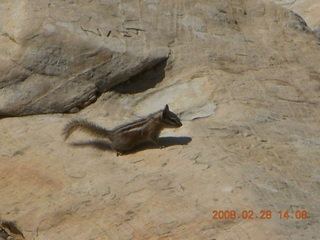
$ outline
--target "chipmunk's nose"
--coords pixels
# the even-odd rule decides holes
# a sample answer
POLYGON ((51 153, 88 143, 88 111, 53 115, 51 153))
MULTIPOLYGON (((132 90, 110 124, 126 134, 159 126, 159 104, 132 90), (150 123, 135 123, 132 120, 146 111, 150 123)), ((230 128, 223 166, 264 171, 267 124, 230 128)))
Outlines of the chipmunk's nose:
POLYGON ((179 128, 180 127, 183 125, 181 121, 179 120, 177 120, 177 124, 179 128))

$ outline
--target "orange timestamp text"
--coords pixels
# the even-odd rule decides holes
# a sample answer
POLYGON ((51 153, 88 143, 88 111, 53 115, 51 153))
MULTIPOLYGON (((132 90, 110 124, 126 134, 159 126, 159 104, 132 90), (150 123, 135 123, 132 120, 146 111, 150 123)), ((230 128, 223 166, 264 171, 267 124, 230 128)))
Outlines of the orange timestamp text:
POLYGON ((269 210, 263 210, 256 212, 252 210, 244 210, 239 212, 234 210, 215 210, 211 213, 213 213, 212 219, 271 219, 275 216, 279 218, 280 219, 306 219, 310 216, 308 216, 308 212, 305 210, 291 212, 289 211, 279 211, 275 213, 269 210))

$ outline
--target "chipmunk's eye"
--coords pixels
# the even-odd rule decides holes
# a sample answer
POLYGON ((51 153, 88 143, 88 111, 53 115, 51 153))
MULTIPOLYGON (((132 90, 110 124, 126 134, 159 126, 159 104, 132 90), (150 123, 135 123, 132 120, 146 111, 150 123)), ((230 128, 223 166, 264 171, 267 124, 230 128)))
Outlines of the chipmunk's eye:
POLYGON ((180 120, 176 117, 171 117, 169 118, 170 122, 174 123, 176 125, 181 125, 181 124, 180 120))

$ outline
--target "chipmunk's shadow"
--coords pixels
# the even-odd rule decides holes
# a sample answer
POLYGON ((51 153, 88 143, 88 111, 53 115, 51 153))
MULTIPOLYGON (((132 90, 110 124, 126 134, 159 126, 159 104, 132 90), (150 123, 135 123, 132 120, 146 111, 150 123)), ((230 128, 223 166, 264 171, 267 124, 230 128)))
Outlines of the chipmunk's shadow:
POLYGON ((112 151, 112 146, 111 148, 110 142, 109 142, 105 140, 98 139, 96 140, 85 141, 79 142, 73 142, 69 144, 76 147, 90 147, 95 148, 102 151, 112 151))
MULTIPOLYGON (((160 137, 159 140, 161 146, 168 147, 176 145, 186 145, 193 140, 189 137, 160 137)), ((150 149, 158 149, 160 148, 153 143, 151 142, 144 142, 140 144, 139 144, 132 149, 122 154, 124 155, 134 153, 145 150, 150 149)))
MULTIPOLYGON (((76 147, 92 147, 102 151, 112 151, 112 148, 109 141, 98 139, 94 140, 82 142, 74 142, 69 144, 76 147)), ((177 145, 186 145, 193 140, 189 137, 161 137, 160 139, 159 137, 160 144, 165 147, 167 147, 177 145)), ((158 148, 154 143, 150 142, 144 142, 140 144, 139 144, 132 149, 123 153, 123 155, 131 154, 137 152, 149 149, 158 149, 158 148)))

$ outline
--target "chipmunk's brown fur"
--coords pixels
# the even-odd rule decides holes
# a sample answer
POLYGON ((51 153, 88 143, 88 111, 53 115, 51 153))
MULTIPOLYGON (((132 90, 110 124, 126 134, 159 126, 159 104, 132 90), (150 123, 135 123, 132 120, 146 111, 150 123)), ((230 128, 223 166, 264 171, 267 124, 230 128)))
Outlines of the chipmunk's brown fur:
POLYGON ((141 119, 137 121, 122 125, 112 130, 108 130, 93 123, 86 120, 73 120, 65 126, 64 131, 65 139, 67 139, 75 130, 79 129, 98 136, 106 138, 110 141, 111 147, 117 151, 117 155, 119 155, 123 152, 129 150, 139 143, 146 141, 150 141, 154 142, 157 146, 162 148, 159 143, 159 136, 161 131, 165 128, 177 128, 182 126, 181 122, 177 115, 170 111, 167 104, 164 109, 150 115, 147 118, 141 119))

